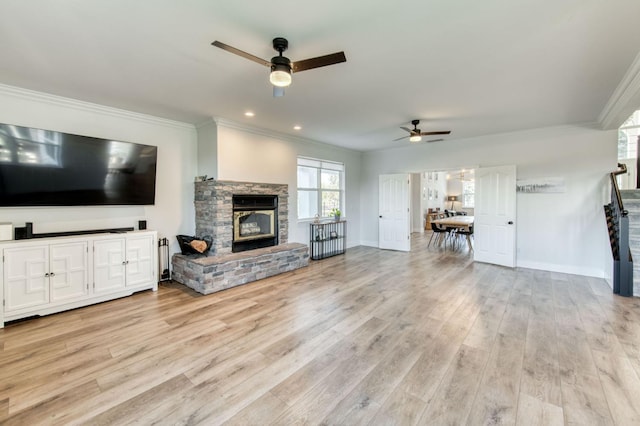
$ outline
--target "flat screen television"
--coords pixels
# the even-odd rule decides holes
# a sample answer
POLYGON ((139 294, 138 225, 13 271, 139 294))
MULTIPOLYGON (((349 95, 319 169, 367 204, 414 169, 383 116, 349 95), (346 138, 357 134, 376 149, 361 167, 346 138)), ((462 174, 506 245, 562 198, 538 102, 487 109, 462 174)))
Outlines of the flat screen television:
POLYGON ((157 147, 133 143, 103 139, 0 123, 0 207, 32 206, 78 206, 101 205, 153 205, 155 198, 157 147))

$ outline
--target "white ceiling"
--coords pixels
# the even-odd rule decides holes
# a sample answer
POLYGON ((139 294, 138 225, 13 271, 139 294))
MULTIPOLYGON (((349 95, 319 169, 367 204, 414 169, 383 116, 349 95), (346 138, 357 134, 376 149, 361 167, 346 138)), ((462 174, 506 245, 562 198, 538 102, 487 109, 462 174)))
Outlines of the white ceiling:
POLYGON ((80 0, 46 1, 2 0, 0 4, 0 83, 196 124, 215 117, 360 150, 409 145, 409 141, 391 142, 406 134, 398 127, 420 117, 422 131, 452 129, 451 139, 506 132, 515 130, 595 121, 640 50, 640 0, 423 0, 419 1, 331 0, 312 2, 285 0, 258 1, 168 0, 80 0), (270 42, 276 35, 288 38, 290 46, 285 55, 294 61, 345 50, 348 62, 295 74, 293 83, 283 98, 273 98, 267 68, 211 46, 215 39, 268 60, 275 55, 270 42), (257 115, 251 119, 242 115, 249 109, 257 115), (299 132, 292 129, 296 123, 303 127, 299 132))

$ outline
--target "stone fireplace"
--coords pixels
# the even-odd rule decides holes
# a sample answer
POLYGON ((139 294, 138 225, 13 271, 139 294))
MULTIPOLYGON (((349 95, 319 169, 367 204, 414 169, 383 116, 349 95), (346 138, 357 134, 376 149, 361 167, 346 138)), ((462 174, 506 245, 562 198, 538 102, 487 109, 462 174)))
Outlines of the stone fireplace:
POLYGON ((212 180, 201 182, 195 182, 196 236, 209 235, 214 239, 209 254, 216 255, 287 243, 288 239, 288 185, 212 180), (274 235, 270 237, 262 237, 246 239, 238 242, 250 244, 234 244, 235 233, 249 237, 253 232, 257 232, 256 224, 259 228, 265 219, 247 218, 242 214, 251 211, 270 211, 269 215, 273 214, 274 235), (241 227, 233 226, 236 218, 246 224, 244 233, 241 227))
POLYGON ((288 185, 211 180, 195 183, 196 237, 212 236, 213 242, 207 256, 190 256, 177 253, 172 256, 172 279, 205 295, 307 266, 309 262, 309 249, 307 245, 299 243, 288 243, 288 185))

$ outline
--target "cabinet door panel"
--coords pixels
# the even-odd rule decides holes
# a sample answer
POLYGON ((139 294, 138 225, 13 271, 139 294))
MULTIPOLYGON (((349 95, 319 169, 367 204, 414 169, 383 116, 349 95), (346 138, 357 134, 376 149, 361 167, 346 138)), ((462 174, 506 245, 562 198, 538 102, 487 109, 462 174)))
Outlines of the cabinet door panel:
POLYGON ((155 277, 155 264, 154 259, 155 239, 150 235, 127 237, 127 286, 136 286, 150 283, 154 281, 155 277))
POLYGON ((75 242, 77 243, 56 244, 50 246, 50 268, 52 274, 50 278, 51 294, 51 301, 61 301, 81 297, 87 294, 88 265, 87 242, 75 242))
POLYGON ((115 238, 107 240, 98 240, 94 242, 94 293, 101 293, 117 291, 125 288, 125 238, 115 238))
POLYGON ((4 267, 5 298, 6 302, 5 310, 9 312, 21 309, 47 304, 49 300, 49 282, 48 275, 49 255, 48 246, 31 247, 4 249, 5 262, 4 267))

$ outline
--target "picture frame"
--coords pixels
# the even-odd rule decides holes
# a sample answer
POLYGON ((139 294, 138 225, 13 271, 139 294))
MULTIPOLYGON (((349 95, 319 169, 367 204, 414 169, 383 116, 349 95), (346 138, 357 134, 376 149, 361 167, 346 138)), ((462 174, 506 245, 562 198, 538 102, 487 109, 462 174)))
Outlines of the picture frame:
POLYGON ((562 176, 555 176, 551 177, 547 177, 524 179, 516 179, 516 192, 521 193, 544 193, 548 194, 555 193, 562 193, 566 192, 565 178, 562 176))

